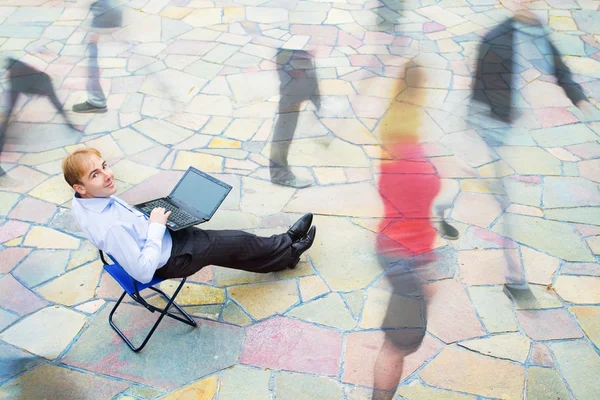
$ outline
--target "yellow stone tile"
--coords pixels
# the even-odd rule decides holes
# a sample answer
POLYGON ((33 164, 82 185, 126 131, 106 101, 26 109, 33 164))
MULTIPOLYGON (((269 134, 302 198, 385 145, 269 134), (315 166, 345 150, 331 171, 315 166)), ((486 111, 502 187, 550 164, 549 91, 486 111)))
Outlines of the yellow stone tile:
POLYGON ((600 255, 600 236, 595 236, 590 238, 589 239, 588 237, 587 242, 590 248, 595 255, 600 255))
POLYGON ((19 164, 30 165, 30 166, 35 165, 46 163, 52 161, 61 159, 67 156, 67 152, 64 149, 60 148, 52 150, 38 153, 30 153, 25 155, 19 159, 19 164))
POLYGON ((181 19, 188 15, 192 10, 193 9, 182 7, 168 6, 170 7, 166 7, 158 14, 162 17, 173 19, 181 19))
POLYGON ((299 300, 295 281, 290 280, 286 281, 272 282, 229 287, 228 291, 231 297, 256 319, 262 319, 273 315, 282 313, 298 302, 299 300))
POLYGON ((98 261, 77 269, 70 271, 63 275, 40 287, 37 292, 47 300, 69 306, 83 302, 92 299, 95 295, 95 291, 103 269, 103 263, 99 260, 98 261))
POLYGON ((365 145, 367 146, 363 146, 363 148, 367 154, 369 158, 376 159, 393 159, 393 156, 385 150, 380 146, 376 145, 365 145))
POLYGON ((475 400, 474 396, 448 391, 435 388, 423 385, 421 382, 415 380, 407 385, 398 388, 397 394, 403 398, 414 400, 427 400, 431 399, 442 400, 475 400))
MULTIPOLYGON (((179 293, 176 300, 179 305, 194 305, 217 304, 223 303, 225 300, 225 293, 224 289, 206 285, 189 283, 187 281, 179 293)), ((169 280, 161 283, 160 287, 167 295, 171 296, 179 285, 178 281, 169 280)))
POLYGON ((67 269, 68 270, 75 268, 88 262, 94 260, 99 257, 99 253, 97 248, 89 241, 85 241, 80 249, 72 253, 70 259, 67 269))
POLYGON ((212 376, 186 386, 162 398, 162 400, 211 400, 215 397, 217 390, 218 376, 212 376))
POLYGON ((551 28, 557 31, 574 31, 578 30, 577 26, 573 19, 568 17, 556 16, 550 16, 549 20, 549 24, 551 28))
POLYGON ((501 194, 504 192, 501 184, 498 180, 492 179, 464 179, 466 180, 461 180, 460 184, 462 191, 467 191, 480 193, 484 193, 501 194))
MULTIPOLYGON (((315 272, 311 264, 309 262, 301 260, 294 269, 288 269, 281 271, 277 273, 278 278, 283 279, 308 276, 314 274, 315 272)), ((301 257, 306 259, 306 254, 301 257)))
POLYGON ((84 144, 74 144, 76 145, 71 145, 63 147, 65 148, 65 149, 68 153, 72 153, 77 150, 86 148, 87 146, 84 144))
POLYGON ((345 171, 344 173, 344 168, 329 167, 317 168, 312 169, 317 177, 318 183, 324 185, 334 183, 342 183, 346 182, 345 171))
POLYGON ((241 7, 231 7, 229 8, 224 8, 223 23, 227 24, 229 23, 241 21, 245 20, 245 8, 241 7))
POLYGON ((173 167, 173 169, 180 170, 186 170, 190 165, 205 172, 222 172, 223 166, 223 158, 221 157, 207 154, 195 153, 187 151, 179 151, 175 160, 173 167))
POLYGON ((478 168, 479 175, 483 178, 499 178, 512 175, 516 172, 503 160, 500 160, 495 162, 488 164, 478 168))
POLYGON ((201 129, 201 133, 212 135, 220 135, 223 131, 230 123, 232 119, 227 117, 213 116, 207 124, 201 129))
POLYGON ((235 140, 219 137, 215 137, 210 143, 208 147, 211 148, 227 148, 232 149, 237 148, 241 148, 241 142, 235 140))
POLYGON ((336 79, 326 79, 319 81, 319 91, 321 95, 352 95, 356 93, 350 82, 342 80, 336 79))
POLYGON ((23 236, 20 236, 18 237, 3 243, 4 246, 9 247, 13 247, 20 246, 22 242, 23 238, 23 236))
POLYGON ((29 192, 29 195, 43 200, 57 204, 62 204, 69 200, 73 197, 74 191, 66 182, 62 174, 60 174, 50 178, 29 192))
POLYGON ((303 303, 309 300, 319 296, 330 291, 329 289, 321 277, 317 275, 312 276, 304 277, 299 280, 300 291, 303 303))
POLYGON ((23 244, 24 246, 41 248, 62 249, 78 249, 80 245, 80 240, 73 237, 50 228, 38 226, 34 226, 26 236, 23 244))
POLYGON ((157 169, 133 162, 127 159, 123 159, 115 164, 111 167, 115 175, 115 177, 124 182, 134 185, 139 184, 159 172, 157 169))

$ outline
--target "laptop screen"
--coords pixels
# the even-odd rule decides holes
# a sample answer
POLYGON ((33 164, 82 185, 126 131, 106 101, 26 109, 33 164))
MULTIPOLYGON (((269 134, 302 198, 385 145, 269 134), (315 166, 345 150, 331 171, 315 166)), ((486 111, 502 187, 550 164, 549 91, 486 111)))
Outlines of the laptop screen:
POLYGON ((231 186, 212 177, 194 168, 188 170, 170 195, 171 197, 204 214, 209 218, 214 214, 231 189, 231 186))

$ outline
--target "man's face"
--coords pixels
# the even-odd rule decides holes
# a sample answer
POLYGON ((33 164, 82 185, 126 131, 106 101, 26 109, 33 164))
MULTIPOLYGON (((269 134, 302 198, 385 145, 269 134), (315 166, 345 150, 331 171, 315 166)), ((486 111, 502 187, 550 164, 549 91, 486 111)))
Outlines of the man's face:
POLYGON ((89 159, 85 174, 81 178, 81 184, 74 185, 74 189, 79 193, 82 198, 99 198, 108 197, 116 193, 117 190, 112 170, 108 167, 106 162, 93 154, 89 159))

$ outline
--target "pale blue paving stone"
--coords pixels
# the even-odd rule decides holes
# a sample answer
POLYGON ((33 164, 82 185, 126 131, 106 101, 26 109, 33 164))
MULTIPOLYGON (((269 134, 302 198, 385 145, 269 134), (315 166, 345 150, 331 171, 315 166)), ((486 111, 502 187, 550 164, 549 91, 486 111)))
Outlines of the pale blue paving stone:
MULTIPOLYGON (((0 332, 10 325, 19 318, 19 317, 9 312, 2 309, 0 309, 0 332)), ((1 378, 0 381, 2 380, 1 378)))
POLYGON ((7 22, 21 24, 39 22, 55 22, 60 16, 64 9, 56 7, 19 7, 15 12, 10 15, 7 22))
POLYGON ((574 19, 579 29, 589 34, 600 34, 600 16, 596 10, 575 10, 571 12, 574 19))
POLYGON ((556 360, 559 369, 574 395, 576 399, 596 399, 600 390, 600 381, 597 377, 597 371, 600 371, 600 357, 591 344, 583 340, 574 340, 555 343, 550 343, 549 346, 556 360))
POLYGON ((10 146, 13 151, 26 152, 40 152, 78 143, 81 137, 81 133, 71 128, 64 124, 57 124, 37 123, 33 124, 16 122, 9 125, 6 134, 5 145, 10 146))
MULTIPOLYGON (((569 55, 580 56, 586 56, 583 44, 584 43, 579 36, 565 34, 559 33, 553 33, 547 36, 549 40, 551 40, 561 56, 569 55)), ((551 54, 551 52, 548 52, 544 54, 551 54)))
POLYGON ((184 22, 179 20, 174 20, 167 18, 162 18, 162 23, 161 42, 167 42, 176 37, 194 29, 184 22))
POLYGON ((586 224, 599 225, 600 227, 600 207, 577 207, 575 208, 549 209, 544 211, 544 216, 548 219, 586 224))
POLYGON ((546 177, 544 180, 544 186, 543 203, 545 208, 573 207, 588 206, 600 206, 600 185, 592 182, 584 178, 572 177, 546 177))
POLYGON ((578 4, 573 0, 547 0, 547 2, 553 10, 554 9, 573 9, 580 8, 578 4))
POLYGON ((65 269, 69 253, 69 251, 63 250, 33 250, 29 255, 18 267, 13 270, 13 275, 30 288, 61 274, 65 269))
POLYGON ((78 236, 83 237, 83 232, 79 226, 72 217, 72 213, 70 208, 59 208, 57 213, 50 224, 48 226, 52 228, 60 230, 78 236))
POLYGON ((577 164, 573 162, 563 162, 563 171, 562 176, 576 177, 580 175, 577 166, 577 164))
POLYGON ((522 215, 506 213, 499 220, 495 225, 492 230, 494 232, 554 256, 570 261, 595 261, 595 258, 576 232, 569 224, 522 215))
POLYGON ((538 144, 543 147, 560 147, 578 144, 590 141, 595 141, 600 139, 590 128, 583 124, 578 124, 574 125, 569 125, 550 128, 533 130, 531 133, 538 144))
POLYGON ((342 387, 339 382, 329 377, 316 376, 285 372, 280 372, 275 375, 275 395, 278 400, 297 400, 301 399, 322 400, 334 400, 343 399, 342 387))
POLYGON ((526 129, 514 128, 506 128, 502 129, 486 129, 479 131, 480 134, 489 146, 499 146, 503 145, 510 146, 536 146, 535 142, 528 131, 526 129))
POLYGON ((0 341, 0 383, 1 383, 27 370, 34 368, 42 362, 41 358, 10 346, 0 341))
POLYGON ((0 27, 0 37, 19 38, 37 38, 41 36, 44 30, 44 26, 32 26, 12 25, 2 24, 0 27))
MULTIPOLYGON (((157 388, 174 389, 237 363, 244 333, 241 328, 226 324, 203 320, 198 320, 198 327, 191 327, 170 318, 164 319, 143 351, 138 354, 132 352, 110 327, 107 320, 112 305, 108 304, 92 321, 63 359, 64 363, 95 372, 123 378, 157 388)), ((115 323, 128 333, 134 343, 140 343, 156 319, 155 315, 141 307, 124 304, 120 306, 119 311, 115 317, 115 323)))

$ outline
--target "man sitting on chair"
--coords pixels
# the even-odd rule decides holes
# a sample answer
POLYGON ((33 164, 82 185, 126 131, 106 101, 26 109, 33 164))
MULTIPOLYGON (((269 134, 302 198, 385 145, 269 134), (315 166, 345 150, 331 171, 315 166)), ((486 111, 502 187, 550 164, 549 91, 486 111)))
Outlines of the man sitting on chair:
POLYGON ((191 227, 176 231, 168 231, 165 225, 171 213, 162 208, 153 208, 148 221, 143 214, 114 195, 117 190, 113 173, 97 149, 87 148, 73 152, 63 160, 62 167, 65 179, 75 192, 72 204, 73 215, 86 236, 96 247, 112 256, 131 277, 142 283, 149 283, 154 275, 165 279, 189 277, 207 265, 213 265, 261 273, 273 272, 296 267, 302 253, 310 248, 315 239, 316 227, 311 227, 312 214, 305 214, 286 233, 264 237, 237 230, 207 230, 191 227))

